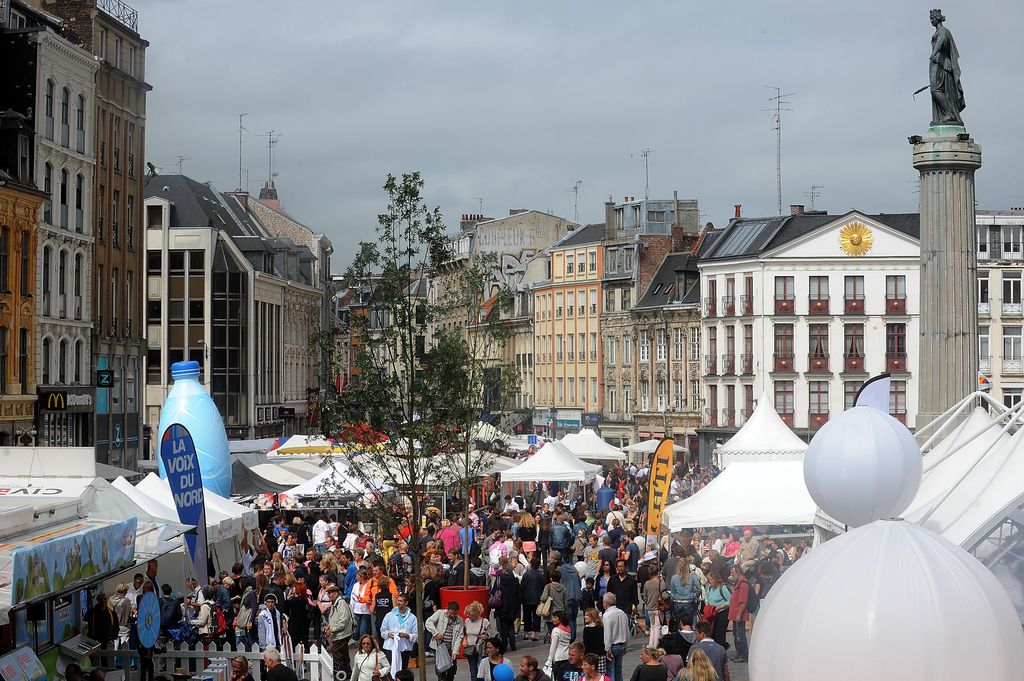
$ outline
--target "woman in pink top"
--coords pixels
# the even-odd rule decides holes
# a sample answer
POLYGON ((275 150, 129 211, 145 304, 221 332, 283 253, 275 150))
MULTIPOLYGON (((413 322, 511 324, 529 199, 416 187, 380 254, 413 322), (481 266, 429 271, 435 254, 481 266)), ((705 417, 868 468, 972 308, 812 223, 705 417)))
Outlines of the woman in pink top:
POLYGON ((736 555, 740 548, 740 542, 736 539, 736 535, 733 533, 729 533, 729 538, 725 545, 723 553, 724 557, 732 557, 736 555))
POLYGON ((442 529, 438 531, 435 538, 443 541, 445 549, 445 555, 449 554, 452 550, 461 548, 461 541, 459 535, 460 527, 454 524, 450 520, 446 519, 442 523, 442 529))

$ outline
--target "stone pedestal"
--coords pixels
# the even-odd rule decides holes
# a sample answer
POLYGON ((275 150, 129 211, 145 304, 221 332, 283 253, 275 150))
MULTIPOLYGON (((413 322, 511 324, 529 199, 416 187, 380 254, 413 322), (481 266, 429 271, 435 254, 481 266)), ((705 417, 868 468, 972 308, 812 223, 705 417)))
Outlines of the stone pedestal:
POLYGON ((913 166, 920 172, 920 226, 921 230, 920 263, 920 329, 917 427, 925 425, 978 387, 977 306, 977 265, 974 173, 982 164, 981 147, 959 126, 932 126, 925 136, 910 138, 913 145, 913 166))

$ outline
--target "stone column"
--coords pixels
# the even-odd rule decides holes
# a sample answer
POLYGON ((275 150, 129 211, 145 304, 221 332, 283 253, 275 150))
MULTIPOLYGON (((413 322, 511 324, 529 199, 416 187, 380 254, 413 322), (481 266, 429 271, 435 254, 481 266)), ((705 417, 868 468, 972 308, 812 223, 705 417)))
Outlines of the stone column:
POLYGON ((977 264, 974 173, 982 164, 982 149, 961 126, 932 126, 924 137, 912 137, 913 165, 920 173, 920 334, 918 365, 918 405, 917 428, 927 424, 965 396, 978 389, 977 307, 977 264))

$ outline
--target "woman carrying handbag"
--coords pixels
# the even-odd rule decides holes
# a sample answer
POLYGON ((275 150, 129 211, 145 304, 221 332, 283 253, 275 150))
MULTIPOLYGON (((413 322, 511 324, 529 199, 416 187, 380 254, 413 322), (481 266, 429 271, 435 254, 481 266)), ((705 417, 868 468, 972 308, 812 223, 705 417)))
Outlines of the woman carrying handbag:
POLYGON ((480 603, 474 601, 465 607, 465 634, 463 640, 463 655, 467 660, 469 667, 471 681, 477 681, 480 661, 484 651, 484 645, 489 638, 490 622, 482 616, 483 608, 480 603))
POLYGON ((390 669, 388 656, 381 652, 373 636, 366 634, 359 639, 359 649, 352 662, 353 674, 351 681, 383 681, 390 678, 389 673, 390 669))

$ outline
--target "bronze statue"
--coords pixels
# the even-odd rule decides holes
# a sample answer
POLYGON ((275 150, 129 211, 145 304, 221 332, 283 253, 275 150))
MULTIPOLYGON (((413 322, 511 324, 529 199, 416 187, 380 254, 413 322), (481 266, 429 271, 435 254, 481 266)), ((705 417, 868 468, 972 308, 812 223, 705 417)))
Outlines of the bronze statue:
POLYGON ((931 125, 964 125, 960 113, 966 108, 963 89, 960 80, 959 55, 952 34, 944 25, 945 18, 939 8, 930 11, 930 21, 936 30, 932 37, 932 50, 930 60, 930 89, 933 113, 931 125))

